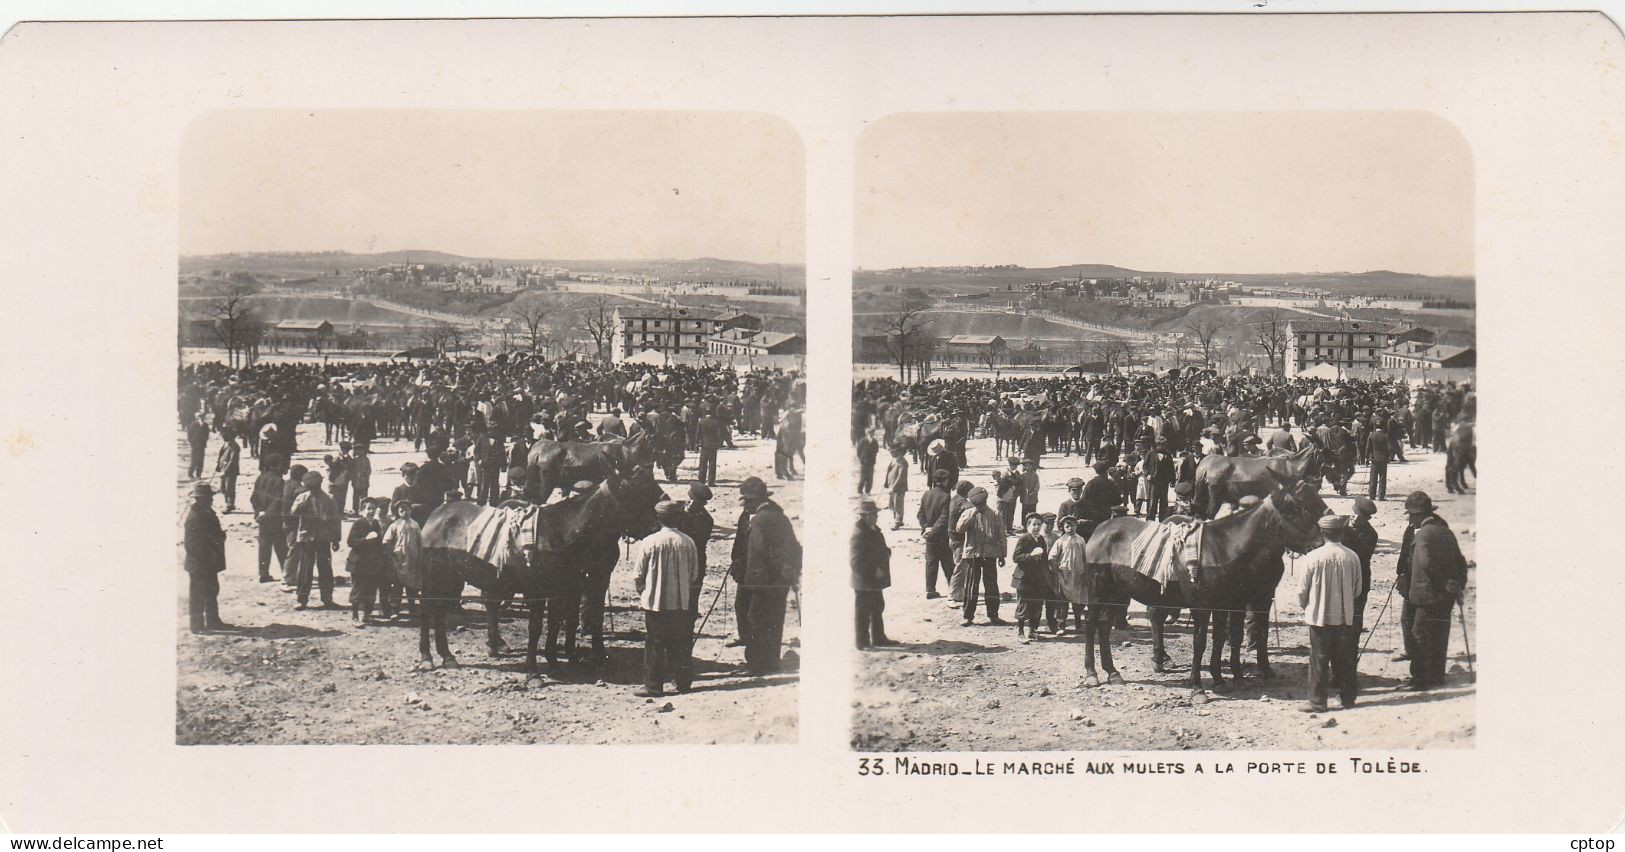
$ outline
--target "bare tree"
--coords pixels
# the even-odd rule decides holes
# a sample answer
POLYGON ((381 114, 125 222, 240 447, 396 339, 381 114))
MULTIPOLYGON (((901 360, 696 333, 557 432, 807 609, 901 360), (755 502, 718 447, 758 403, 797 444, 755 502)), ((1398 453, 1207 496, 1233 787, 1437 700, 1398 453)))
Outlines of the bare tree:
POLYGON ((1271 311, 1258 325, 1254 342, 1263 353, 1268 363, 1268 371, 1273 374, 1284 372, 1284 357, 1289 341, 1286 325, 1278 311, 1271 311))
POLYGON ((1214 354, 1218 332, 1225 326, 1216 319, 1193 319, 1184 326, 1195 339, 1197 346, 1201 351, 1203 366, 1210 369, 1214 362, 1214 354))
POLYGON ((1107 337, 1094 342, 1092 349, 1095 359, 1104 363, 1109 372, 1114 372, 1120 367, 1126 368, 1130 365, 1134 352, 1134 347, 1127 339, 1118 337, 1107 337))
POLYGON ((215 320, 214 328, 217 337, 228 352, 228 364, 232 367, 239 366, 240 355, 252 336, 257 345, 259 323, 250 298, 258 288, 249 282, 233 281, 220 286, 215 297, 206 304, 204 311, 207 316, 215 320))
POLYGON ((591 302, 583 312, 582 328, 593 342, 597 360, 607 360, 610 346, 613 341, 616 330, 612 312, 605 297, 600 295, 591 302))
POLYGON ((444 321, 436 321, 420 331, 420 340, 427 346, 434 349, 438 353, 443 355, 449 352, 454 352, 462 349, 463 337, 462 329, 451 323, 444 321))
POLYGON ((996 372, 1003 359, 1004 353, 995 348, 991 343, 988 347, 978 352, 978 361, 987 367, 988 369, 996 372))
MULTIPOLYGON (((928 305, 919 300, 911 299, 885 320, 883 328, 885 345, 890 355, 899 366, 899 382, 909 383, 910 366, 920 363, 920 350, 926 348, 926 342, 931 339, 928 328, 933 322, 924 315, 928 305)), ((926 352, 927 363, 930 353, 926 352)), ((925 370, 929 372, 928 362, 925 370)))
POLYGON ((522 330, 528 338, 531 351, 540 351, 543 347, 543 340, 546 335, 545 322, 550 312, 537 300, 515 307, 511 314, 522 324, 522 330))

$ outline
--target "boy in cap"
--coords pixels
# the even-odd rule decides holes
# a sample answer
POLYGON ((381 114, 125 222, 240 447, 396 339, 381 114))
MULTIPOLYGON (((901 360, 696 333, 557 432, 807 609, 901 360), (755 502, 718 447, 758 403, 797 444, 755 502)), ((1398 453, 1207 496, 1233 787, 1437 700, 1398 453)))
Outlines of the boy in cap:
POLYGON ((855 598, 854 603, 856 646, 860 650, 875 646, 886 646, 898 644, 886 636, 883 615, 885 607, 884 591, 891 583, 889 564, 891 551, 877 523, 878 508, 872 500, 866 498, 859 501, 856 521, 850 544, 850 578, 855 598))
POLYGON ((1043 516, 1035 512, 1026 516, 1026 529, 1015 541, 1013 555, 1015 565, 1010 579, 1017 593, 1016 623, 1018 640, 1025 644, 1036 638, 1046 598, 1051 597, 1047 573, 1047 548, 1043 536, 1043 516))
POLYGON ((391 558, 393 570, 386 593, 386 601, 394 619, 401 614, 401 591, 403 587, 409 600, 415 597, 423 585, 419 562, 422 542, 421 529, 413 518, 411 503, 405 499, 396 501, 391 504, 394 521, 385 532, 382 541, 391 558))
POLYGON ((224 535, 217 516, 211 506, 214 491, 207 481, 201 481, 192 486, 193 501, 185 521, 184 532, 185 569, 189 577, 188 611, 190 632, 199 634, 205 630, 229 629, 229 625, 220 620, 218 612, 218 574, 225 570, 224 535))
POLYGON ((1347 520, 1343 516, 1326 515, 1317 522, 1326 543, 1306 554, 1297 564, 1300 572, 1299 598, 1304 620, 1310 631, 1309 700, 1302 710, 1306 712, 1326 712, 1330 684, 1328 670, 1338 685, 1341 705, 1346 709, 1354 706, 1357 690, 1356 673, 1351 669, 1355 658, 1349 647, 1355 641, 1352 627, 1359 590, 1360 566, 1358 557, 1342 543, 1347 520))
POLYGON ((636 558, 638 571, 635 581, 646 623, 645 674, 644 687, 633 694, 642 697, 657 697, 664 694, 664 684, 669 678, 680 693, 689 691, 693 677, 692 657, 693 629, 691 602, 696 597, 695 586, 700 577, 695 544, 677 528, 684 507, 669 500, 662 500, 654 509, 662 529, 638 542, 636 558))
POLYGON ((352 583, 350 598, 352 620, 361 628, 372 622, 372 614, 376 604, 382 612, 388 607, 387 599, 380 594, 386 572, 391 572, 382 540, 384 531, 381 520, 381 500, 369 499, 362 504, 363 515, 353 522, 346 540, 349 549, 346 564, 352 583))

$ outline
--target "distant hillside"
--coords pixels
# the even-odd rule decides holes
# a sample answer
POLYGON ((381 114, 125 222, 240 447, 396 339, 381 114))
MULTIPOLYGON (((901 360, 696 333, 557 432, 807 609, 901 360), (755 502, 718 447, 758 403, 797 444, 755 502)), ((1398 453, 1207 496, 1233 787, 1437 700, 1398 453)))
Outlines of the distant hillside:
POLYGON ((1252 274, 1238 274, 1218 272, 1170 272, 1135 270, 1100 264, 1075 264, 1050 268, 996 267, 973 267, 929 268, 916 271, 864 270, 854 273, 854 289, 861 292, 878 292, 890 288, 939 289, 960 292, 1019 289, 1026 283, 1079 278, 1213 278, 1253 285, 1312 287, 1343 295, 1385 295, 1399 297, 1411 295, 1433 299, 1450 299, 1470 304, 1475 304, 1475 278, 1455 276, 1431 276, 1382 270, 1363 272, 1252 274))
POLYGON ((565 267, 575 272, 639 274, 655 275, 667 280, 718 280, 751 279, 770 281, 782 279, 786 284, 802 283, 806 279, 802 264, 777 265, 714 258, 619 260, 526 259, 469 257, 431 250, 402 250, 367 254, 340 252, 265 252, 186 256, 179 258, 180 274, 205 274, 214 270, 229 272, 241 271, 271 276, 328 275, 360 268, 405 263, 452 265, 491 262, 498 266, 522 266, 539 265, 565 267))

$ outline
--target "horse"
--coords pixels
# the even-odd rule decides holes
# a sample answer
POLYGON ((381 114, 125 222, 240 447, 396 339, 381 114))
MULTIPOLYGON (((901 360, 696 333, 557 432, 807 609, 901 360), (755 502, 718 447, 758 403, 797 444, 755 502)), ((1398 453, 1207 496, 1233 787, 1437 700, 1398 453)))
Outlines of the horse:
POLYGON ((1238 457, 1214 455, 1205 456, 1197 466, 1191 507, 1200 517, 1213 518, 1224 504, 1234 502, 1245 496, 1265 497, 1281 487, 1291 487, 1303 481, 1318 480, 1320 469, 1318 451, 1311 445, 1287 455, 1268 457, 1238 457))
MULTIPOLYGON (((419 623, 419 671, 431 671, 430 633, 445 668, 458 666, 446 639, 447 614, 453 602, 461 599, 465 584, 478 587, 486 604, 488 650, 494 658, 507 650, 499 631, 501 608, 516 594, 522 594, 530 612, 524 669, 530 681, 540 681, 535 659, 545 616, 551 616, 547 655, 553 662, 558 624, 565 623, 573 652, 576 614, 584 585, 596 590, 600 602, 619 555, 618 540, 621 536, 642 537, 658 527, 652 508, 664 493, 647 470, 639 468, 624 477, 616 471, 592 490, 549 505, 535 506, 517 522, 533 530, 534 547, 520 547, 516 537, 499 544, 494 563, 472 553, 471 535, 500 513, 524 507, 523 501, 510 501, 499 508, 461 500, 438 507, 423 527, 421 561, 419 623)), ((602 654, 601 623, 593 638, 595 650, 602 654)))
MULTIPOLYGON (((1216 691, 1226 688, 1219 666, 1226 634, 1232 638, 1231 673, 1240 677, 1239 633, 1228 629, 1233 622, 1239 629, 1241 613, 1264 614, 1285 569, 1281 557, 1287 547, 1304 552, 1320 540, 1316 520, 1328 510, 1313 486, 1300 482, 1290 489, 1276 489, 1256 506, 1203 525, 1199 563, 1194 576, 1181 565, 1176 582, 1168 586, 1135 571, 1131 545, 1151 521, 1128 517, 1113 518, 1099 524, 1086 543, 1086 558, 1096 582, 1086 606, 1086 687, 1100 684, 1095 669, 1095 643, 1099 640, 1101 663, 1111 683, 1123 682, 1110 659, 1111 627, 1117 613, 1126 608, 1131 598, 1154 608, 1191 608, 1194 624, 1190 686, 1201 689, 1201 665, 1210 615, 1215 621, 1210 670, 1216 691)), ((1152 618, 1154 671, 1164 672, 1164 626, 1160 619, 1152 618)), ((1261 676, 1271 677, 1266 644, 1258 643, 1258 665, 1261 676)))
POLYGON ((569 487, 578 481, 601 482, 613 472, 649 465, 653 460, 653 448, 648 431, 640 431, 624 441, 583 443, 539 440, 529 448, 526 463, 527 472, 525 499, 538 505, 546 503, 555 489, 569 487))
POLYGON ((1012 419, 1000 412, 995 411, 986 415, 988 431, 995 440, 995 460, 1002 460, 1005 456, 1007 451, 1015 451, 1019 444, 1022 433, 1020 426, 1012 419))

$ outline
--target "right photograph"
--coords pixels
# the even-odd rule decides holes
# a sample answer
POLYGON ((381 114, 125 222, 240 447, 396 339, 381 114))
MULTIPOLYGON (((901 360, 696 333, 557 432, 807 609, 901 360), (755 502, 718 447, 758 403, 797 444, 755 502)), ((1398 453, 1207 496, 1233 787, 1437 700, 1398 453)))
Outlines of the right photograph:
POLYGON ((1449 122, 1424 112, 914 113, 878 120, 858 139, 853 326, 851 577, 856 657, 851 746, 861 751, 1473 748, 1476 732, 1476 345, 1472 150, 1449 122))

